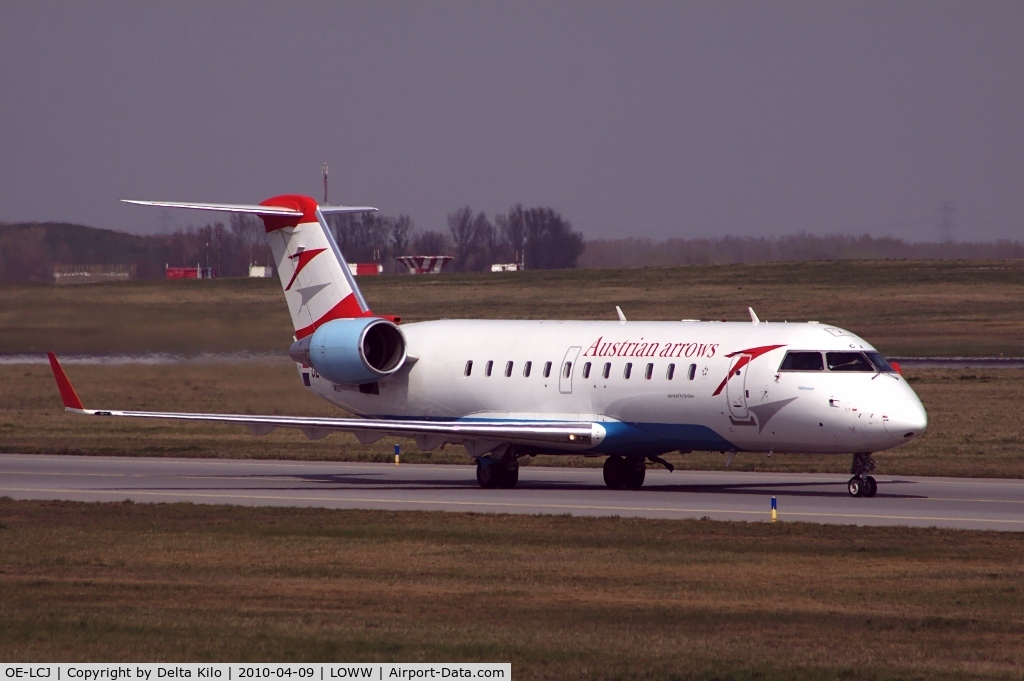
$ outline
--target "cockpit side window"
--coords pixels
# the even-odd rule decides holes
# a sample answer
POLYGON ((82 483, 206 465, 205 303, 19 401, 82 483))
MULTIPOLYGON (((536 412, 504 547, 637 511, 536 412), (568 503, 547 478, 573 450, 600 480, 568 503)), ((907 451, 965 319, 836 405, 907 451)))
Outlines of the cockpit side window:
POLYGON ((896 371, 883 356, 876 352, 869 352, 865 354, 877 370, 884 373, 897 373, 896 371))
POLYGON ((826 352, 826 358, 829 370, 837 372, 874 372, 875 370, 862 352, 826 352))
POLYGON ((799 351, 789 351, 786 355, 779 369, 780 372, 785 371, 823 371, 824 367, 821 352, 799 351))

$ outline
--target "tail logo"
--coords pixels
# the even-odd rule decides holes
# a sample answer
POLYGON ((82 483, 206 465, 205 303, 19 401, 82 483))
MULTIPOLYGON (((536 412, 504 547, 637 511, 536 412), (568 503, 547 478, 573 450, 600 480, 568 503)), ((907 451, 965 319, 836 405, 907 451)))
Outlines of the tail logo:
POLYGON ((318 248, 320 249, 302 250, 293 255, 289 256, 289 259, 296 263, 294 272, 288 284, 285 288, 286 291, 290 290, 298 275, 313 258, 327 249, 323 248, 318 248))

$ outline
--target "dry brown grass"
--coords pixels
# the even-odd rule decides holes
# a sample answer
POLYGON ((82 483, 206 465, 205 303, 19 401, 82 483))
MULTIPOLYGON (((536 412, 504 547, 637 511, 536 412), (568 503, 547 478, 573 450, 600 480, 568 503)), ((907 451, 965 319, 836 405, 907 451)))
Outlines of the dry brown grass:
MULTIPOLYGON (((400 315, 410 321, 439 318, 531 318, 614 319, 614 305, 620 304, 630 319, 747 319, 746 308, 752 305, 762 319, 800 321, 811 319, 841 325, 865 337, 887 355, 1024 355, 1024 261, 842 261, 838 262, 779 263, 614 270, 574 270, 496 274, 467 274, 426 277, 393 276, 360 279, 361 286, 375 311, 400 315)), ((201 281, 144 281, 78 286, 23 285, 0 288, 0 352, 54 351, 95 353, 161 351, 167 352, 286 351, 292 331, 277 280, 235 280, 201 281)))
MULTIPOLYGON (((263 437, 252 437, 244 428, 206 424, 130 420, 91 419, 64 413, 49 367, 40 365, 0 366, 0 452, 167 456, 389 461, 396 441, 401 444, 405 462, 471 462, 460 446, 425 454, 416 452, 410 440, 385 439, 371 445, 361 445, 351 435, 337 434, 310 443, 297 431, 280 430, 263 437)), ((1024 370, 913 370, 907 375, 928 409, 930 420, 928 434, 908 446, 875 455, 881 472, 887 474, 1024 478, 1024 370)), ((285 361, 226 364, 151 366, 138 365, 104 366, 71 365, 66 368, 87 406, 102 408, 339 416, 340 412, 302 389, 293 365, 285 361)), ((849 467, 848 457, 798 456, 739 454, 733 464, 733 469, 820 472, 846 472, 849 467)), ((669 460, 685 469, 723 469, 724 458, 721 454, 670 455, 669 460)), ((601 461, 570 457, 539 457, 524 461, 536 465, 601 465, 601 461)))
POLYGON ((1019 678, 1024 662, 1024 535, 908 528, 869 528, 647 520, 129 504, 0 501, 0 659, 7 661, 474 661, 509 661, 516 678, 1019 678))

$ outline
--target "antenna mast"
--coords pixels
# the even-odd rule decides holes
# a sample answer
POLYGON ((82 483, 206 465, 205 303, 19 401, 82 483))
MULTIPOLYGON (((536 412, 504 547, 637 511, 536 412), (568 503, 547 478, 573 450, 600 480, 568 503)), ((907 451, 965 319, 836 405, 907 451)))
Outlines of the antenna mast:
POLYGON ((328 206, 328 165, 325 161, 322 168, 323 178, 324 199, 323 204, 328 206))

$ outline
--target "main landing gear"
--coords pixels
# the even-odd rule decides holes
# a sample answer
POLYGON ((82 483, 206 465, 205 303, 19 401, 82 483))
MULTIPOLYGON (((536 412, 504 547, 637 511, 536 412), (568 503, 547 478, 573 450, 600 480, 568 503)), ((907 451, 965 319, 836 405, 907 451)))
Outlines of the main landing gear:
POLYGON ((646 470, 644 457, 623 457, 614 455, 608 457, 604 463, 603 474, 606 485, 611 489, 640 489, 644 483, 646 470))
POLYGON ((518 482, 519 466, 517 456, 507 454, 500 459, 492 459, 481 457, 477 459, 476 477, 480 486, 485 489, 502 488, 514 488, 518 482))
POLYGON ((849 494, 854 497, 874 497, 877 492, 877 482, 869 473, 875 470, 875 463, 870 453, 859 453, 853 455, 851 470, 853 476, 848 483, 849 494))

